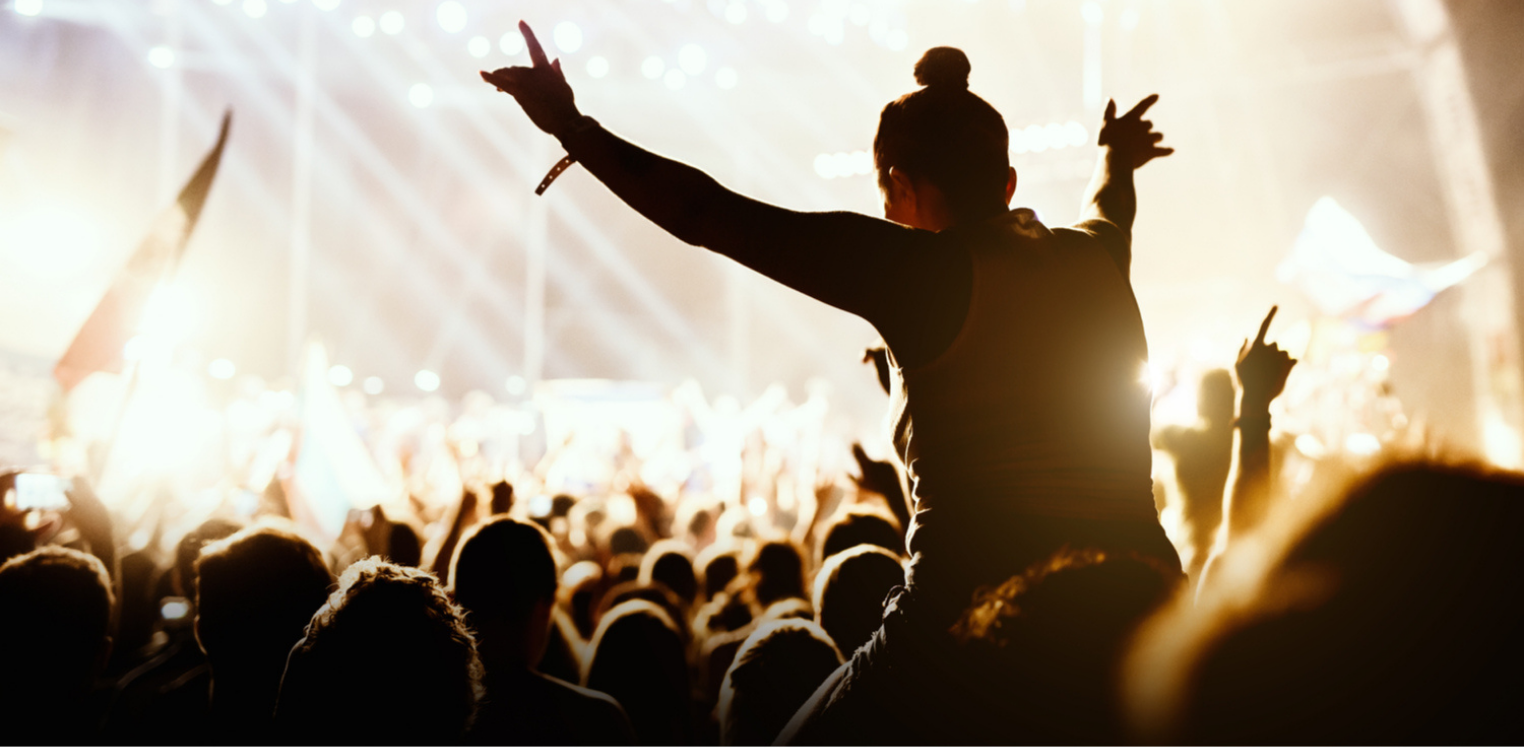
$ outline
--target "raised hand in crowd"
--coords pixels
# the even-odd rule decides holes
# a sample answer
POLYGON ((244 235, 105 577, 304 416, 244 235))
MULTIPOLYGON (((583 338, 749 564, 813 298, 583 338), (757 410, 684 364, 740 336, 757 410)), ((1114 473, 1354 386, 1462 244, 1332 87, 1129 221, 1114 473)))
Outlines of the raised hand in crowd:
POLYGON ((531 57, 532 66, 514 66, 480 73, 484 80, 514 97, 531 121, 544 132, 554 135, 563 133, 580 119, 581 115, 575 104, 573 93, 562 72, 559 60, 551 62, 528 24, 521 20, 519 27, 531 57))
MULTIPOLYGON (((1240 350, 1235 368, 1241 389, 1238 420, 1239 446, 1235 473, 1225 508, 1223 528, 1213 555, 1214 559, 1229 546, 1255 530, 1267 515, 1272 492, 1270 466, 1270 422, 1269 405, 1283 390, 1288 376, 1297 361, 1275 343, 1266 344, 1265 337, 1279 308, 1273 306, 1263 321, 1253 343, 1246 339, 1240 350)), ((1203 583, 1210 573, 1203 571, 1203 583)))

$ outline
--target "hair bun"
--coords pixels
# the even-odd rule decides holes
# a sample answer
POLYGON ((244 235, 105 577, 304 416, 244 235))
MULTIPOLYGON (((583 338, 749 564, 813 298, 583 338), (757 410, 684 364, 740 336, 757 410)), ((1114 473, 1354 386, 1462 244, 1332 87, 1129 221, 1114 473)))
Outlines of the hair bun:
POLYGON ((928 50, 915 65, 914 74, 917 83, 928 88, 948 88, 967 89, 971 65, 965 53, 959 49, 951 47, 936 47, 928 50))

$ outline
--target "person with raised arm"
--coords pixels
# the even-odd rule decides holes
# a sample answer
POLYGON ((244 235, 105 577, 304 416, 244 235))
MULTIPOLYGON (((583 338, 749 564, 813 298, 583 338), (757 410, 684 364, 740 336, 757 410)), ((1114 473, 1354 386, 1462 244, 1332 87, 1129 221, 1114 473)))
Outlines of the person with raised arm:
POLYGON ((914 67, 920 89, 889 103, 881 114, 873 149, 886 220, 848 212, 797 212, 736 194, 697 169, 652 153, 614 135, 579 110, 558 62, 551 62, 527 24, 520 24, 533 64, 481 73, 484 81, 513 96, 534 124, 559 140, 569 153, 541 186, 575 160, 629 205, 680 240, 721 254, 808 296, 866 319, 888 345, 896 456, 907 469, 915 506, 906 546, 911 557, 907 589, 897 596, 875 638, 835 674, 796 719, 817 727, 800 733, 794 724, 780 738, 816 742, 949 742, 932 700, 947 701, 959 671, 948 630, 982 585, 996 584, 1069 544, 1151 555, 1178 569, 1180 563, 1156 519, 1152 496, 1148 392, 1138 381, 1148 354, 1141 317, 1130 283, 1131 235, 1136 209, 1133 171, 1171 152, 1143 115, 1158 99, 1151 95, 1121 117, 1109 103, 1097 138, 1102 154, 1077 226, 1049 229, 1031 209, 1009 209, 1018 178, 1009 161, 1009 134, 1001 114, 968 89, 969 60, 960 49, 930 49, 914 67), (865 734, 854 714, 886 731, 865 734), (912 663, 948 662, 948 666, 920 672, 912 663))

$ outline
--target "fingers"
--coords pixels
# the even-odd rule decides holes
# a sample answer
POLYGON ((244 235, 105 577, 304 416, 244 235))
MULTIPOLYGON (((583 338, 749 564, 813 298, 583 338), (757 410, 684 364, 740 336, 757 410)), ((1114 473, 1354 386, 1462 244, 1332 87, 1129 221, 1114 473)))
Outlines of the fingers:
POLYGON ((541 45, 538 41, 528 24, 521 20, 519 23, 519 28, 524 38, 534 66, 539 67, 549 66, 550 62, 541 45))
POLYGON ((1171 155, 1175 152, 1175 149, 1171 147, 1155 147, 1152 151, 1151 158, 1158 157, 1163 157, 1171 155))
POLYGON ((1104 116, 1104 121, 1109 123, 1115 119, 1116 107, 1115 99, 1109 99, 1104 116))
POLYGON ((1256 339, 1256 345, 1264 345, 1264 341, 1269 327, 1278 310, 1278 306, 1273 306, 1262 323, 1256 339))
POLYGON ((1152 94, 1141 101, 1130 110, 1127 114, 1122 119, 1133 118, 1141 119, 1141 117, 1159 98, 1159 94, 1152 94))

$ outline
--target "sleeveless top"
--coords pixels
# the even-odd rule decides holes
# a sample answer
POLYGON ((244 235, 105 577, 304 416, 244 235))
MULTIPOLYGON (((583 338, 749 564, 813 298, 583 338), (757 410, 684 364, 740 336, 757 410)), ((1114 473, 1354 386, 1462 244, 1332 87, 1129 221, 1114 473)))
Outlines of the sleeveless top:
MULTIPOLYGON (((1030 210, 1018 209, 985 224, 942 231, 942 236, 969 249, 973 266, 972 296, 963 326, 950 347, 934 360, 916 368, 895 368, 891 389, 894 445, 913 486, 915 509, 907 545, 916 564, 971 552, 968 543, 1000 544, 1001 528, 1034 517, 1073 520, 1132 520, 1156 524, 1152 490, 1149 427, 1150 394, 1141 377, 1148 354, 1141 316, 1131 287, 1102 242, 1123 239, 1115 227, 1087 225, 1049 230, 1030 210)), ((988 548, 977 553, 988 561, 988 548)))

